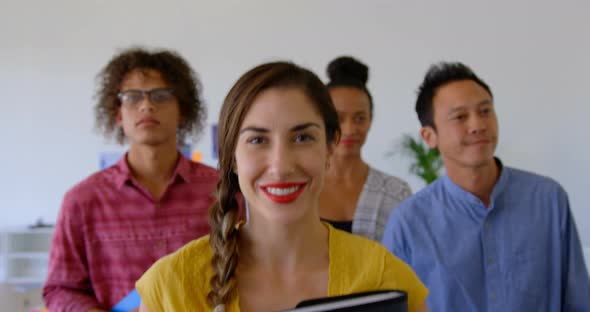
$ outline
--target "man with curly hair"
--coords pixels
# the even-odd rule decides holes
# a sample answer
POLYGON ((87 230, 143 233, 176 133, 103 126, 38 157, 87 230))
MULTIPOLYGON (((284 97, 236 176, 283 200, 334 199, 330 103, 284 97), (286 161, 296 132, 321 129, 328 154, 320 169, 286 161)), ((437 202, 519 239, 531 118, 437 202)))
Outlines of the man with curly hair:
POLYGON ((115 56, 98 75, 99 85, 95 110, 97 126, 108 137, 115 137, 119 143, 129 143, 129 149, 118 163, 85 179, 66 193, 59 215, 51 247, 48 277, 43 290, 43 298, 50 311, 94 311, 109 310, 134 288, 135 281, 159 258, 174 251, 188 242, 208 233, 207 211, 213 202, 218 173, 215 169, 187 160, 178 150, 177 146, 184 144, 187 136, 201 131, 206 111, 200 98, 200 84, 196 75, 185 60, 174 52, 165 50, 153 51, 137 48, 124 51, 115 56))

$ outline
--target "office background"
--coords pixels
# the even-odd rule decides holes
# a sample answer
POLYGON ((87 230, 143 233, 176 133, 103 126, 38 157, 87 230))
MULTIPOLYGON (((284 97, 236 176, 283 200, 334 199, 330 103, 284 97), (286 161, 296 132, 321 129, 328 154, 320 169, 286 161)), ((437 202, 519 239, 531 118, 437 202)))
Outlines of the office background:
MULTIPOLYGON (((0 227, 28 225, 39 218, 54 224, 64 191, 99 168, 99 153, 124 149, 106 141, 94 130, 93 115, 95 76, 115 52, 133 45, 174 49, 186 58, 201 77, 209 113, 208 125, 216 122, 223 97, 237 78, 247 69, 261 62, 286 59, 310 68, 326 79, 325 66, 334 57, 344 54, 356 56, 370 66, 369 88, 375 100, 375 119, 363 152, 366 160, 377 168, 408 180, 415 192, 424 185, 408 172, 409 160, 400 155, 387 156, 404 133, 418 134, 419 125, 413 109, 416 89, 429 65, 440 60, 461 61, 471 66, 493 88, 500 127, 500 142, 496 153, 506 164, 552 177, 561 183, 569 193, 571 205, 584 246, 590 247, 590 201, 586 195, 590 168, 590 148, 586 131, 589 116, 590 64, 590 1, 391 1, 387 0, 263 1, 184 1, 92 0, 16 1, 0 0, 0 141, 2 145, 0 163, 0 227)), ((213 165, 210 127, 193 148, 202 153, 204 162, 213 165)))

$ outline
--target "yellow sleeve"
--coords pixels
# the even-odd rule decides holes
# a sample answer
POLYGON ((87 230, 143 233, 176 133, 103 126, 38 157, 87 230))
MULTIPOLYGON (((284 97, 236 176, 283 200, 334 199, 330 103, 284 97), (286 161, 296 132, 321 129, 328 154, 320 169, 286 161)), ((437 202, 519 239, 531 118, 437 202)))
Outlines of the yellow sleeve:
POLYGON ((166 256, 152 265, 142 276, 136 283, 135 286, 141 298, 142 303, 147 306, 150 312, 154 312, 165 311, 162 300, 165 300, 165 296, 166 288, 170 286, 170 282, 169 279, 171 275, 172 267, 168 262, 166 256))
POLYGON ((208 237, 203 237, 189 243, 177 251, 162 258, 152 265, 136 283, 136 288, 143 302, 151 312, 170 311, 206 311, 210 309, 207 304, 206 297, 209 291, 209 280, 212 275, 212 271, 210 267, 211 252, 210 251, 208 237))
POLYGON ((408 295, 408 312, 414 312, 425 303, 425 300, 428 294, 428 290, 415 273, 407 264, 392 254, 388 252, 387 253, 384 260, 382 285, 381 289, 393 289, 406 291, 408 295))

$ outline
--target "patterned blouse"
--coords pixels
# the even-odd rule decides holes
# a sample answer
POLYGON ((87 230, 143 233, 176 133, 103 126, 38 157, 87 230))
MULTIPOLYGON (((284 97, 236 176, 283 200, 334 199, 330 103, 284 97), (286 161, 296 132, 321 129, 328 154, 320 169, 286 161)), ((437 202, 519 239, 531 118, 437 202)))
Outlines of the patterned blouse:
POLYGON ((369 172, 367 177, 357 204, 352 224, 352 233, 360 235, 379 242, 381 241, 386 223, 392 210, 400 204, 404 200, 412 195, 411 189, 407 183, 399 178, 387 174, 376 169, 370 167, 369 172))

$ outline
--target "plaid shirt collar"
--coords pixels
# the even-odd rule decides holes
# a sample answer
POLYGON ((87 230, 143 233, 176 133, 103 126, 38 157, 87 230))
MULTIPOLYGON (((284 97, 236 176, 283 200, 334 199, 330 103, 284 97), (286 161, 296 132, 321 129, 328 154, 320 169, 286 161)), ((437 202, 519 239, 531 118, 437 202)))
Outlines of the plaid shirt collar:
MULTIPOLYGON (((125 155, 119 159, 119 161, 115 164, 116 172, 114 176, 114 181, 118 188, 120 188, 128 181, 134 181, 134 178, 131 172, 127 159, 128 153, 125 153, 125 155)), ((179 158, 176 167, 170 181, 175 181, 179 179, 190 184, 191 180, 191 161, 177 151, 179 158)))

